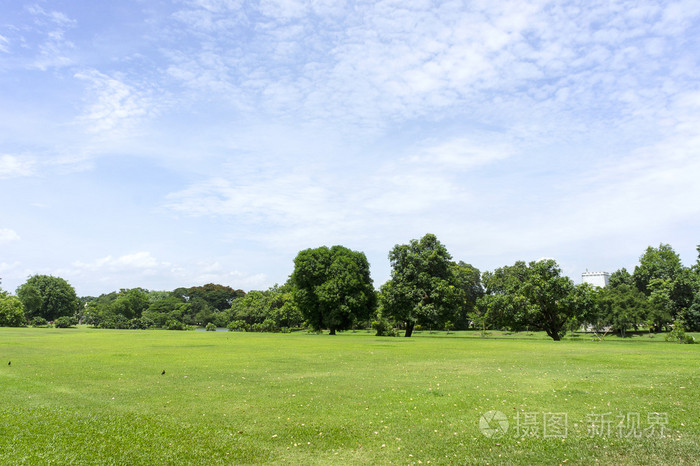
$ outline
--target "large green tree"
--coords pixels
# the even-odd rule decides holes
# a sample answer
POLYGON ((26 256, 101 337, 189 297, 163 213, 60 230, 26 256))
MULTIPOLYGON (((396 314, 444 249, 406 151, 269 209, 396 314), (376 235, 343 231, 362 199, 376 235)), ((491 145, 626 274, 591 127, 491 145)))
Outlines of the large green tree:
POLYGON ((324 246, 319 248, 300 251, 294 261, 295 267, 290 279, 294 289, 294 301, 309 325, 316 330, 329 329, 331 334, 335 334, 337 330, 349 329, 356 321, 367 319, 375 309, 376 297, 370 275, 369 264, 364 253, 351 250, 342 246, 334 246, 330 248, 324 246))
POLYGON ((405 336, 410 337, 416 324, 430 326, 437 328, 447 320, 452 319, 461 297, 464 303, 466 294, 460 294, 455 286, 454 270, 451 256, 445 247, 434 234, 427 234, 419 240, 411 240, 409 244, 397 245, 390 251, 389 258, 392 270, 390 279, 381 287, 380 302, 383 315, 405 324, 405 336))
POLYGON ((542 329, 554 340, 560 340, 572 323, 581 319, 577 314, 582 307, 576 303, 576 290, 571 280, 561 274, 561 270, 555 260, 547 259, 526 264, 520 260, 511 266, 498 269, 491 274, 485 274, 484 279, 488 295, 485 300, 489 313, 500 324, 517 330, 525 327, 542 329))
POLYGON ((37 317, 41 317, 49 321, 53 321, 62 316, 74 316, 78 310, 79 306, 79 300, 73 287, 65 280, 61 278, 48 275, 33 275, 26 282, 17 289, 17 295, 24 306, 26 315, 30 318, 37 317))
POLYGON ((601 289, 598 303, 600 307, 600 321, 599 325, 611 327, 622 336, 626 336, 626 331, 631 327, 635 327, 651 318, 653 320, 653 315, 650 311, 650 304, 648 299, 633 285, 622 284, 616 287, 601 289))
POLYGON ((649 246, 641 257, 639 265, 635 267, 633 275, 634 282, 638 289, 647 296, 650 296, 652 290, 649 286, 652 280, 656 279, 669 280, 669 282, 673 282, 681 271, 682 267, 680 256, 673 249, 670 245, 661 243, 658 248, 649 246))

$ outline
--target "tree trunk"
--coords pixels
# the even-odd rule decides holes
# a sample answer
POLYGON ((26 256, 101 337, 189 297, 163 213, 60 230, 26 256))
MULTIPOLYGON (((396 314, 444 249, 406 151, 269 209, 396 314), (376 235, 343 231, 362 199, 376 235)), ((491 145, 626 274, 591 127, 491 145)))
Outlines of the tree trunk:
POLYGON ((330 331, 329 335, 336 335, 336 330, 335 328, 331 328, 330 331))
POLYGON ((405 337, 411 337, 414 327, 415 324, 412 322, 407 322, 406 324, 405 337))

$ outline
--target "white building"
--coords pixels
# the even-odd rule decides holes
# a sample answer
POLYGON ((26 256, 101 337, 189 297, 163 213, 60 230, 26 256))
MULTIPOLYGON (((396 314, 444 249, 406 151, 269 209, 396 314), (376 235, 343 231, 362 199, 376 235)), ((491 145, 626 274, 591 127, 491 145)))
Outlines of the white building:
POLYGON ((586 272, 582 273, 582 283, 587 283, 597 287, 603 288, 607 286, 610 275, 610 273, 606 272, 586 272))

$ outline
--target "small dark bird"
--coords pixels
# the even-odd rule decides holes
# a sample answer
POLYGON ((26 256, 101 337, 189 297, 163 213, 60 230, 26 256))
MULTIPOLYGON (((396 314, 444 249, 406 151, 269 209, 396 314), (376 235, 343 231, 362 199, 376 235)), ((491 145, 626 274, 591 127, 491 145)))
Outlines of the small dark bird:
POLYGON ((11 366, 11 361, 9 361, 8 364, 8 366, 11 366))
POLYGON ((166 373, 164 369, 161 374, 162 375, 166 375, 164 374, 166 373))

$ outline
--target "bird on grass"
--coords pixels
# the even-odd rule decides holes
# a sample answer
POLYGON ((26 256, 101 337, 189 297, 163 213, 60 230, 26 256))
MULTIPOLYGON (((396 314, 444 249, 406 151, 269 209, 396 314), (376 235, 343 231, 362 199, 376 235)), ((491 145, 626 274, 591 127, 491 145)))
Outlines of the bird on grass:
POLYGON ((166 371, 164 369, 161 373, 161 375, 165 375, 166 371))
POLYGON ((8 364, 8 366, 11 366, 11 361, 9 361, 8 364))

